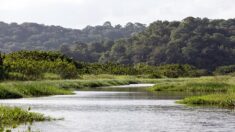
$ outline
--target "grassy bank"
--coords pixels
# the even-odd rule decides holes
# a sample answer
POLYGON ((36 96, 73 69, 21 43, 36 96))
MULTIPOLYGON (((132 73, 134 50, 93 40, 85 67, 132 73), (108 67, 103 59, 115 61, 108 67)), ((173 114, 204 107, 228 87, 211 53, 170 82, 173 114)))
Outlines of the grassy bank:
POLYGON ((218 94, 219 93, 215 94, 211 94, 207 95, 199 96, 188 97, 180 101, 177 102, 179 103, 191 105, 201 105, 212 106, 216 106, 230 108, 234 108, 235 106, 235 93, 222 93, 218 94))
MULTIPOLYGON (((110 78, 101 78, 97 79, 87 76, 87 78, 86 79, 72 80, 53 80, 31 81, 17 81, 1 82, 0 85, 0 99, 23 98, 32 97, 36 97, 54 95, 72 94, 73 90, 90 88, 94 88, 104 86, 122 85, 140 82, 132 78, 130 79, 122 78, 124 79, 110 78)), ((13 108, 4 106, 0 106, 0 132, 7 128, 13 128, 22 123, 37 121, 51 120, 50 119, 49 117, 45 117, 41 114, 34 113, 27 111, 25 111, 19 108, 13 108)))
POLYGON ((150 90, 155 91, 166 91, 189 92, 227 92, 228 90, 233 88, 235 86, 221 82, 185 82, 183 83, 167 83, 159 84, 151 88, 150 90))
POLYGON ((95 80, 91 79, 93 80, 68 80, 46 81, 39 81, 38 83, 46 84, 47 85, 52 85, 61 88, 65 89, 80 90, 86 88, 93 88, 107 86, 125 85, 129 84, 138 83, 140 82, 137 80, 133 80, 119 79, 121 80, 115 79, 99 79, 95 80))
POLYGON ((72 91, 63 89, 58 87, 54 85, 51 85, 40 83, 36 81, 34 82, 8 82, 0 83, 0 99, 20 98, 27 97, 36 97, 54 95, 59 95, 68 94, 72 94, 72 91))
POLYGON ((106 79, 101 78, 97 79, 87 79, 67 80, 52 80, 32 81, 17 81, 1 82, 0 85, 0 99, 20 98, 35 97, 45 96, 54 95, 59 95, 70 94, 74 93, 71 91, 75 90, 79 90, 87 88, 92 88, 106 86, 124 85, 129 84, 135 83, 139 83, 142 81, 133 78, 131 79, 106 79))
POLYGON ((24 110, 21 109, 16 107, 12 108, 13 107, 0 106, 0 132, 4 131, 4 129, 9 128, 14 128, 18 126, 20 124, 28 122, 31 123, 35 121, 49 121, 52 119, 49 117, 47 117, 42 114, 31 112, 24 110))
POLYGON ((156 92, 164 91, 171 92, 180 92, 197 93, 201 93, 204 95, 188 97, 178 102, 179 103, 191 105, 205 105, 209 106, 230 107, 234 107, 235 105, 235 77, 227 76, 215 76, 213 77, 189 78, 175 79, 174 79, 170 81, 161 81, 154 86, 150 88, 148 88, 149 91, 156 92))

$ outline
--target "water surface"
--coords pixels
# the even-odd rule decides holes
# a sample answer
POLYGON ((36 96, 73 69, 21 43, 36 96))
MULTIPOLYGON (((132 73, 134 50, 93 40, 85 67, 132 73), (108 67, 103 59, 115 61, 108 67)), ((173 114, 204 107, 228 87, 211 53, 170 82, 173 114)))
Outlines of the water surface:
MULTIPOLYGON (((64 117, 64 120, 45 122, 39 122, 31 124, 31 130, 43 132, 118 132, 158 132, 156 131, 185 132, 191 131, 193 132, 206 131, 235 132, 235 113, 231 110, 212 108, 196 108, 183 106, 175 103, 176 99, 175 96, 171 96, 156 94, 158 95, 142 91, 140 92, 135 89, 130 88, 129 91, 121 92, 123 91, 77 91, 75 95, 52 96, 50 97, 34 98, 7 100, 1 100, 0 103, 13 106, 19 106, 25 108, 31 107, 33 111, 40 112, 56 118, 64 117)), ((22 131, 28 129, 28 125, 22 125, 14 131, 22 131)))

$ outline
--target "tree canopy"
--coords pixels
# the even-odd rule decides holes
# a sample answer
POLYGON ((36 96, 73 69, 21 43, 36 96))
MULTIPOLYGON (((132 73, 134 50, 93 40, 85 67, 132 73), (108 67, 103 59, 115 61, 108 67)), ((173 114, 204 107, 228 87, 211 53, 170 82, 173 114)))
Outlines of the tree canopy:
POLYGON ((8 24, 0 21, 0 51, 5 52, 12 52, 20 50, 59 50, 60 47, 64 45, 69 45, 78 42, 88 43, 93 42, 97 42, 105 40, 116 40, 116 39, 129 37, 136 33, 143 31, 145 28, 145 24, 135 23, 129 23, 124 26, 118 25, 112 26, 110 22, 106 22, 102 25, 94 26, 88 26, 85 28, 80 30, 78 29, 71 29, 65 28, 58 26, 47 26, 42 24, 32 23, 26 23, 20 24, 14 23, 8 24))
POLYGON ((124 38, 113 41, 104 41, 100 43, 95 43, 86 45, 78 43, 71 47, 67 47, 67 51, 64 53, 78 60, 84 61, 99 62, 103 63, 112 62, 126 64, 144 63, 150 65, 173 64, 189 64, 194 66, 212 71, 219 66, 235 64, 235 19, 223 20, 224 19, 212 20, 205 18, 197 18, 189 17, 179 21, 157 21, 152 23, 142 32, 128 38, 124 38))

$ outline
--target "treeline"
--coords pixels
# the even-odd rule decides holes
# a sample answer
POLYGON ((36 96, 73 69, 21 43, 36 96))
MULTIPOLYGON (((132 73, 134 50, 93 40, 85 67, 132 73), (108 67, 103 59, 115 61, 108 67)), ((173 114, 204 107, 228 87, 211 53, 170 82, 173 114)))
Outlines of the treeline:
POLYGON ((114 62, 124 64, 131 64, 144 63, 148 65, 175 64, 189 64, 201 69, 206 69, 211 72, 215 70, 215 68, 219 66, 235 64, 235 19, 222 20, 224 19, 211 20, 207 18, 197 18, 189 17, 179 21, 156 21, 151 24, 142 32, 130 37, 113 41, 99 42, 90 44, 82 43, 78 43, 61 47, 62 52, 78 61, 96 62, 103 63, 114 62))
POLYGON ((134 75, 138 76, 139 75, 143 75, 148 78, 162 78, 169 77, 167 78, 187 77, 195 77, 209 75, 209 73, 205 70, 201 70, 187 64, 182 65, 178 64, 169 64, 157 66, 154 66, 143 64, 128 65, 122 64, 108 63, 104 64, 98 63, 79 63, 78 66, 78 72, 81 74, 105 74, 124 75, 134 75))
POLYGON ((216 69, 214 72, 215 75, 226 75, 230 74, 231 75, 235 75, 235 63, 234 65, 222 66, 221 66, 217 68, 216 69))
POLYGON ((127 65, 123 64, 107 63, 106 64, 96 63, 76 62, 73 60, 58 52, 47 51, 20 51, 11 53, 2 55, 0 55, 0 80, 30 80, 53 79, 70 79, 77 78, 84 74, 101 74, 124 75, 129 75, 144 76, 150 78, 159 78, 168 77, 172 78, 181 77, 193 77, 207 75, 207 71, 196 69, 195 67, 188 65, 172 64, 156 66, 152 66, 144 64, 127 65))
MULTIPOLYGON (((151 65, 147 65, 143 63, 133 64, 127 64, 107 63, 103 64, 101 63, 97 63, 77 62, 58 52, 46 51, 20 51, 7 54, 0 54, 0 80, 31 80, 54 79, 74 79, 78 78, 82 75, 87 74, 93 74, 97 75, 101 74, 122 75, 131 75, 147 78, 166 78, 189 77, 197 77, 201 76, 212 75, 212 73, 205 70, 199 69, 194 66, 186 64, 164 64, 156 66, 151 65)), ((225 66, 217 67, 215 71, 213 71, 213 75, 222 75, 233 74, 234 76, 235 70, 235 65, 225 66)))
POLYGON ((8 24, 0 21, 0 52, 4 52, 7 53, 16 51, 21 50, 59 50, 60 46, 70 45, 76 42, 82 42, 88 44, 94 42, 103 42, 116 40, 116 39, 129 37, 136 33, 143 31, 146 28, 144 24, 138 23, 128 23, 124 26, 118 25, 112 26, 110 22, 106 22, 102 25, 94 26, 88 26, 82 30, 65 28, 58 26, 46 26, 41 24, 31 23, 26 23, 20 24, 14 23, 8 24))

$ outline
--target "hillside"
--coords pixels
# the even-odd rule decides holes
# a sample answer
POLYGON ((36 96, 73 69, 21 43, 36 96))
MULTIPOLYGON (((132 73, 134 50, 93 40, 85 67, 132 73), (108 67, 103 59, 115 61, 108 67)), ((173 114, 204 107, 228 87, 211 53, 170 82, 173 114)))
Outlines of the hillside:
POLYGON ((103 63, 112 61, 111 62, 127 64, 146 63, 151 65, 170 64, 174 63, 181 64, 188 64, 196 66, 197 68, 201 68, 205 69, 212 70, 217 67, 222 65, 226 65, 235 64, 235 19, 223 20, 212 20, 205 18, 198 18, 188 17, 181 21, 157 21, 152 23, 147 29, 142 32, 131 37, 126 39, 119 39, 119 40, 107 43, 99 43, 95 45, 91 46, 78 43, 69 48, 61 50, 68 55, 71 56, 77 60, 84 61, 88 60, 94 62, 98 61, 103 63))
POLYGON ((72 44, 76 42, 81 42, 86 43, 104 41, 111 40, 115 40, 121 38, 129 37, 134 34, 142 31, 145 29, 145 25, 138 23, 128 23, 123 27, 120 25, 112 26, 110 22, 106 22, 102 25, 98 26, 88 26, 82 30, 65 28, 58 26, 48 26, 40 24, 34 23, 26 23, 20 24, 14 23, 8 24, 0 21, 0 52, 11 52, 21 50, 58 50, 63 45, 68 45, 72 44))

